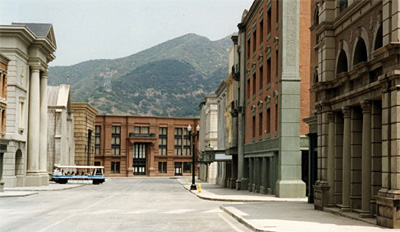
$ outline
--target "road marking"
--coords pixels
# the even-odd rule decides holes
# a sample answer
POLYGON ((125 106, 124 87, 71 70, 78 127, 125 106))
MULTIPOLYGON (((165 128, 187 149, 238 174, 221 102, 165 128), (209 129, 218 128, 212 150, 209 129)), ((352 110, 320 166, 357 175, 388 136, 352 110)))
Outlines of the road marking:
POLYGON ((166 212, 164 213, 173 214, 179 214, 188 212, 193 211, 195 210, 193 209, 176 209, 178 210, 174 210, 166 212))
POLYGON ((236 231, 239 232, 244 232, 238 228, 232 223, 227 219, 226 220, 225 216, 222 215, 224 214, 218 214, 228 225, 236 231))
MULTIPOLYGON (((73 217, 74 216, 76 216, 76 214, 71 214, 71 215, 50 225, 39 231, 40 232, 46 231, 48 229, 65 221, 73 217)), ((115 194, 114 194, 106 198, 99 201, 84 209, 85 210, 87 210, 107 200, 119 194, 117 193, 115 194)))

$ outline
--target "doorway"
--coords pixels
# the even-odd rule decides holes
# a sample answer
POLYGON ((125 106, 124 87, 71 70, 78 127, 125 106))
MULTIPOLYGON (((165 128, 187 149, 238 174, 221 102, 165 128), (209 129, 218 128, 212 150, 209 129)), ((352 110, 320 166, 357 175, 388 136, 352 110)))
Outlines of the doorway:
POLYGON ((146 144, 140 143, 136 143, 135 145, 134 143, 133 156, 133 174, 136 175, 146 175, 146 144))

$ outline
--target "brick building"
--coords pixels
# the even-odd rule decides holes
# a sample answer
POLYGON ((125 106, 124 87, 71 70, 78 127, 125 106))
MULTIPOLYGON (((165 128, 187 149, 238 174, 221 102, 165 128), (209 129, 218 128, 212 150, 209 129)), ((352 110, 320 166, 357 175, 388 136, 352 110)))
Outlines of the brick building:
POLYGON ((369 1, 339 0, 320 1, 313 2, 312 32, 317 40, 313 40, 312 62, 315 70, 311 77, 313 82, 311 90, 315 95, 315 120, 309 120, 311 127, 316 128, 317 139, 318 169, 314 193, 314 206, 318 209, 340 208, 341 212, 350 211, 358 213, 360 217, 376 217, 377 224, 394 228, 400 228, 400 161, 399 157, 400 139, 399 127, 400 123, 399 96, 399 72, 400 10, 400 1, 375 0, 369 1))
POLYGON ((72 108, 72 112, 74 116, 74 127, 75 149, 75 165, 94 165, 94 144, 95 140, 94 135, 95 125, 95 121, 97 110, 88 103, 71 103, 72 108))
MULTIPOLYGON (((199 123, 199 119, 191 118, 178 118, 166 117, 144 116, 101 115, 97 115, 96 118, 94 135, 95 141, 95 164, 105 166, 105 172, 107 176, 136 176, 140 175, 153 176, 191 176, 192 170, 192 148, 190 145, 190 138, 187 130, 188 124, 194 129, 199 123)), ((198 144, 198 138, 195 143, 198 144)))
POLYGON ((309 84, 310 10, 310 1, 284 1, 266 0, 264 1, 254 1, 250 9, 244 11, 239 27, 237 64, 234 69, 239 73, 239 83, 240 97, 237 108, 239 112, 238 119, 238 173, 237 188, 257 192, 274 194, 280 197, 304 197, 306 193, 306 186, 308 158, 308 126, 301 119, 309 116, 309 84))

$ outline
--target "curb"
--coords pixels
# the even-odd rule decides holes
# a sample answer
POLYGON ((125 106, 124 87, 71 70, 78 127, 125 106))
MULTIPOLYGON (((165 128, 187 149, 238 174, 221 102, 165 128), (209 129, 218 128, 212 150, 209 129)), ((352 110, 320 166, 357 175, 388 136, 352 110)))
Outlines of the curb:
POLYGON ((256 227, 251 224, 248 220, 243 217, 239 215, 237 215, 232 212, 226 208, 225 207, 224 205, 221 205, 220 208, 222 210, 226 213, 233 217, 235 219, 239 222, 244 225, 248 228, 256 232, 274 232, 272 231, 266 230, 259 228, 256 227))
POLYGON ((4 192, 2 193, 0 193, 0 198, 4 198, 19 197, 25 197, 38 194, 38 192, 29 192, 25 193, 11 194, 4 192))

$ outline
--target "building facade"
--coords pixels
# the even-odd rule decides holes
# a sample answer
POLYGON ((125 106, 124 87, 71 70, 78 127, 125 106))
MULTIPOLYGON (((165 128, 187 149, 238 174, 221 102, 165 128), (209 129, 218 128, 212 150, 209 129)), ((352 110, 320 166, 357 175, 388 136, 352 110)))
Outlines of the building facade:
POLYGON ((95 122, 97 110, 88 103, 77 103, 73 102, 71 105, 74 118, 74 127, 73 131, 75 140, 75 165, 88 166, 94 165, 95 139, 94 135, 95 131, 95 122))
MULTIPOLYGON (((95 165, 101 165, 105 167, 105 172, 107 176, 115 177, 145 176, 192 176, 192 161, 193 149, 187 128, 189 124, 194 129, 199 124, 199 120, 194 118, 178 118, 166 117, 144 116, 101 115, 100 115, 96 115, 96 119, 94 135, 95 141, 95 165)), ((198 146, 196 144, 196 154, 198 146)))
POLYGON ((216 184, 218 170, 218 166, 214 159, 212 158, 215 150, 217 150, 218 146, 218 108, 217 99, 215 93, 213 93, 208 96, 204 97, 204 101, 200 103, 200 138, 199 145, 201 153, 200 161, 199 166, 199 179, 211 183, 216 184), (210 151, 210 154, 206 153, 206 151, 210 151))
POLYGON ((239 113, 238 118, 238 172, 237 189, 273 194, 280 197, 305 197, 306 189, 308 158, 308 125, 300 119, 309 116, 309 54, 310 34, 309 30, 310 22, 310 1, 267 1, 254 1, 250 9, 244 11, 239 27, 237 68, 239 84, 240 97, 237 109, 239 113))
POLYGON ((397 87, 399 80, 399 59, 400 23, 398 19, 400 12, 400 1, 365 1, 337 0, 335 1, 316 1, 314 7, 313 25, 312 30, 317 39, 313 45, 317 52, 318 60, 311 91, 315 93, 315 101, 318 141, 318 173, 314 193, 315 208, 338 207, 343 211, 357 212, 362 217, 376 217, 377 224, 393 228, 400 228, 400 176, 399 153, 400 135, 397 129, 400 122, 399 105, 400 93, 397 87))
POLYGON ((39 186, 48 184, 47 163, 47 75, 48 63, 55 59, 56 43, 52 24, 27 24, 14 23, 11 25, 0 25, 0 52, 9 59, 7 77, 7 101, 6 124, 6 137, 11 139, 4 157, 4 161, 3 178, 5 185, 10 187, 17 186, 39 186))
POLYGON ((55 165, 75 165, 75 150, 74 127, 74 120, 70 97, 70 86, 66 84, 63 84, 59 86, 48 86, 48 112, 47 151, 47 171, 51 174, 55 165))
POLYGON ((7 82, 8 62, 10 61, 7 57, 3 56, 0 52, 0 192, 2 192, 4 188, 4 183, 2 179, 3 173, 3 166, 4 154, 7 150, 7 146, 9 141, 6 138, 6 120, 7 98, 7 82))

